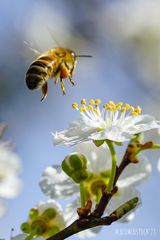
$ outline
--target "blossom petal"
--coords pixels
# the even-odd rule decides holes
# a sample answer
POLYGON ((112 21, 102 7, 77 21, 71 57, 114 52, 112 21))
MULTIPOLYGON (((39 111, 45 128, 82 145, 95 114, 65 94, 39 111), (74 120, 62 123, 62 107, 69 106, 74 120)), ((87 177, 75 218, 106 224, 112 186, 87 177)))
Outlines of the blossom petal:
POLYGON ((21 166, 20 161, 20 160, 17 154, 10 150, 8 147, 1 145, 0 148, 0 180, 1 178, 0 185, 0 197, 7 198, 12 198, 17 196, 21 190, 22 186, 22 182, 21 181, 18 177, 17 175, 19 174, 21 166))
POLYGON ((48 199, 48 200, 44 202, 42 201, 37 204, 36 207, 37 208, 39 213, 43 213, 46 209, 50 208, 54 208, 56 211, 56 216, 54 218, 54 224, 55 222, 58 226, 59 227, 62 229, 65 227, 65 223, 63 214, 63 210, 60 204, 54 200, 52 199, 48 199))
POLYGON ((92 142, 88 142, 86 143, 81 143, 77 145, 76 146, 75 148, 77 152, 79 152, 85 155, 88 161, 87 162, 88 166, 88 170, 96 174, 97 173, 99 173, 105 170, 111 169, 111 156, 108 148, 106 144, 101 145, 103 146, 98 147, 94 144, 92 142))
POLYGON ((79 120, 75 121, 71 123, 68 129, 60 132, 53 133, 54 139, 53 144, 54 142, 54 145, 60 144, 69 145, 73 145, 83 141, 87 141, 89 136, 97 130, 99 128, 96 126, 91 126, 94 125, 90 123, 85 119, 87 118, 80 117, 79 120))
POLYGON ((118 180, 118 186, 122 188, 123 187, 136 186, 140 184, 144 181, 150 176, 152 169, 152 167, 149 161, 144 155, 140 154, 138 157, 139 162, 136 164, 132 164, 132 163, 127 166, 122 173, 118 180))
POLYGON ((160 173, 160 158, 157 163, 157 168, 160 173))
MULTIPOLYGON (((28 235, 26 234, 20 234, 18 235, 17 235, 11 238, 13 240, 25 240, 28 235)), ((33 237, 33 240, 45 240, 45 238, 41 237, 33 237)))
POLYGON ((0 200, 0 218, 4 216, 6 212, 6 208, 2 200, 0 200))
POLYGON ((64 198, 72 195, 76 193, 78 193, 79 190, 78 185, 73 182, 71 178, 70 178, 62 171, 61 166, 55 165, 51 167, 49 167, 47 168, 42 175, 41 179, 39 183, 40 186, 43 193, 51 198, 60 198, 58 197, 64 198))

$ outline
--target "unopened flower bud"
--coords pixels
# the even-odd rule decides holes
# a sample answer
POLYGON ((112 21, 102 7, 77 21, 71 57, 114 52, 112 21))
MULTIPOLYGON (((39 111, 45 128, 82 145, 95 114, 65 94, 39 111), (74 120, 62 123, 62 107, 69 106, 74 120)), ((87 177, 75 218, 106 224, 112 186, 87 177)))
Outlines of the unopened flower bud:
POLYGON ((37 220, 31 223, 31 233, 34 235, 40 236, 44 234, 47 230, 48 227, 46 223, 43 219, 37 219, 37 220))
POLYGON ((73 179, 76 183, 81 183, 79 182, 83 181, 88 178, 87 165, 87 161, 86 157, 82 154, 77 152, 73 153, 72 153, 66 156, 61 165, 64 172, 73 179))
POLYGON ((31 210, 30 208, 29 214, 29 218, 33 221, 38 217, 39 213, 38 214, 38 209, 36 208, 32 208, 31 210))
POLYGON ((42 215, 43 217, 49 219, 47 220, 51 220, 54 219, 57 214, 56 210, 53 208, 49 208, 45 210, 42 215))
POLYGON ((21 224, 21 228, 22 232, 26 233, 30 233, 30 224, 27 222, 25 222, 21 224))

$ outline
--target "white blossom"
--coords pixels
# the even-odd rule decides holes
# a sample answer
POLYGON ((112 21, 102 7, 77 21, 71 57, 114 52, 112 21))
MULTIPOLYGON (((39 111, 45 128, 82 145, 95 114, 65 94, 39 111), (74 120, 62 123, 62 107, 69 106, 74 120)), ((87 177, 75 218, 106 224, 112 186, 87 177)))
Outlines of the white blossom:
MULTIPOLYGON (((6 211, 5 206, 2 199, 7 198, 7 199, 14 198, 19 194, 22 188, 22 182, 19 177, 18 175, 19 175, 21 168, 21 162, 19 156, 12 150, 10 145, 9 144, 2 141, 0 141, 0 216, 2 216, 5 212, 6 211)), ((4 130, 4 128, 1 124, 0 126, 0 137, 2 137, 4 130)))
POLYGON ((59 132, 53 133, 54 141, 54 145, 61 144, 68 145, 72 145, 83 142, 91 140, 105 140, 107 139, 112 141, 119 142, 129 141, 133 135, 142 132, 147 131, 151 129, 158 128, 160 127, 160 121, 156 121, 153 116, 147 115, 141 115, 141 110, 139 106, 134 108, 128 104, 124 104, 120 102, 116 104, 110 101, 104 105, 102 111, 99 106, 101 100, 90 100, 90 105, 86 106, 86 102, 84 99, 81 101, 82 107, 78 108, 78 104, 74 103, 72 106, 77 109, 80 113, 80 117, 78 120, 71 123, 68 129, 59 132))
MULTIPOLYGON (((78 184, 74 183, 69 177, 62 172, 61 167, 53 166, 46 169, 43 174, 40 181, 40 186, 43 193, 50 197, 55 198, 75 197, 75 200, 66 207, 65 215, 66 223, 69 224, 74 221, 77 217, 76 210, 80 205, 78 184)), ((151 165, 148 160, 142 155, 138 155, 139 164, 131 164, 125 168, 117 182, 118 190, 118 194, 112 197, 105 212, 105 215, 108 215, 125 202, 136 196, 140 199, 140 196, 139 192, 135 188, 135 186, 139 185, 148 178, 151 172, 151 165)), ((88 171, 92 173, 96 176, 100 176, 101 172, 105 173, 111 169, 111 158, 110 153, 106 145, 102 145, 101 147, 97 147, 92 143, 87 142, 76 145, 76 151, 86 156, 88 164, 88 171)), ((90 235, 95 235, 99 230, 99 228, 88 230, 78 234, 81 237, 87 237, 90 235)), ((125 216, 119 221, 124 222, 132 220, 134 213, 132 213, 127 216, 125 216)), ((119 165, 123 157, 118 154, 117 165, 119 165)), ((94 198, 94 195, 89 197, 94 198)), ((87 184, 91 184, 88 181, 87 184)), ((140 201, 139 199, 139 205, 140 201)))

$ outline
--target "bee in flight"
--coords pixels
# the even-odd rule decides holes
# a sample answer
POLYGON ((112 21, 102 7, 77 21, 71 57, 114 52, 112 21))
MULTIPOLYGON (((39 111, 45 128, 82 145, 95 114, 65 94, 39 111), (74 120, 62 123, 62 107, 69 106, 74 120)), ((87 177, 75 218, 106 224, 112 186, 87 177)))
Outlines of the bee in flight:
POLYGON ((48 86, 47 82, 49 78, 54 78, 55 80, 55 84, 57 84, 59 80, 60 81, 61 89, 64 96, 65 94, 64 79, 68 78, 71 84, 74 85, 73 75, 75 68, 77 60, 76 61, 77 57, 92 57, 89 55, 76 55, 75 52, 69 49, 65 48, 58 47, 58 48, 51 49, 48 51, 42 54, 34 61, 33 61, 28 70, 26 74, 25 80, 28 88, 31 90, 36 89, 41 89, 43 95, 41 99, 42 102, 47 96, 48 92, 48 86))

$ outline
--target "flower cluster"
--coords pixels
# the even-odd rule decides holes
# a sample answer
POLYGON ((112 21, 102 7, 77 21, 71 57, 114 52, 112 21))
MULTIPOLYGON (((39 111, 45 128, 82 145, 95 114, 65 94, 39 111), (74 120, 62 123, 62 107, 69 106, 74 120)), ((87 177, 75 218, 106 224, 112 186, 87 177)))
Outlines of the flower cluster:
MULTIPOLYGON (((4 204, 3 199, 7 198, 8 199, 16 197, 20 192, 22 187, 22 183, 18 176, 20 172, 21 168, 21 163, 20 159, 16 153, 12 151, 11 147, 10 147, 9 143, 6 143, 1 140, 0 145, 0 217, 3 216, 6 211, 5 205, 4 204)), ((5 128, 5 126, 1 124, 0 127, 0 138, 2 138, 5 128)))
POLYGON ((53 133, 54 140, 54 144, 75 145, 75 151, 67 155, 60 165, 54 165, 47 168, 43 173, 39 184, 42 191, 49 199, 45 203, 41 203, 29 211, 29 219, 20 226, 24 234, 16 236, 13 240, 33 239, 42 237, 44 238, 63 239, 76 233, 82 238, 91 237, 98 233, 103 225, 110 225, 113 221, 126 222, 131 221, 135 214, 135 210, 141 203, 141 197, 139 191, 135 188, 149 177, 152 169, 149 161, 143 152, 148 149, 153 149, 160 148, 160 144, 155 144, 151 141, 143 142, 142 133, 155 128, 160 128, 160 121, 155 120, 151 115, 142 115, 140 106, 135 107, 121 102, 115 103, 112 101, 105 103, 101 109, 99 98, 95 100, 91 99, 88 105, 85 99, 82 99, 80 108, 77 103, 72 103, 73 108, 79 111, 80 115, 79 119, 71 123, 68 129, 60 132, 53 133), (71 201, 67 204, 62 215, 62 209, 55 201, 55 199, 67 199, 71 201), (125 151, 123 146, 121 152, 116 148, 124 145, 122 143, 127 141, 129 142, 125 151), (63 230, 66 225, 68 227, 63 230))

